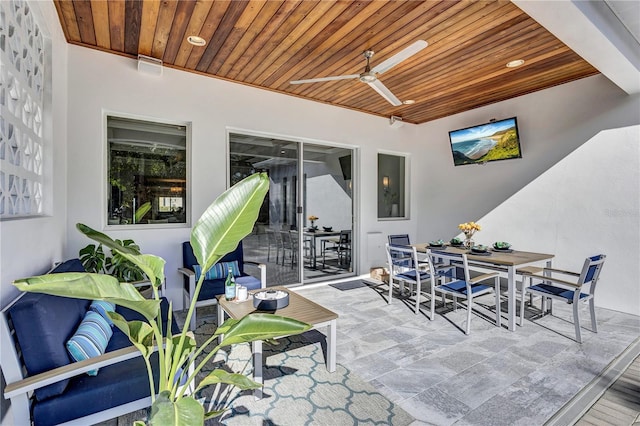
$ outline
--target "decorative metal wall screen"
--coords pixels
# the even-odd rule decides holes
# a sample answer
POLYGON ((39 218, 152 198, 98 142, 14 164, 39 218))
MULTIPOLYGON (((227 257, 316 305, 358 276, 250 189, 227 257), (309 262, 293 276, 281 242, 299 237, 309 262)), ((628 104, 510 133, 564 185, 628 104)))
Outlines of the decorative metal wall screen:
POLYGON ((34 19, 34 15, 27 1, 0 1, 0 197, 0 218, 10 218, 30 216, 43 214, 43 125, 42 121, 44 96, 44 40, 40 29, 34 19))

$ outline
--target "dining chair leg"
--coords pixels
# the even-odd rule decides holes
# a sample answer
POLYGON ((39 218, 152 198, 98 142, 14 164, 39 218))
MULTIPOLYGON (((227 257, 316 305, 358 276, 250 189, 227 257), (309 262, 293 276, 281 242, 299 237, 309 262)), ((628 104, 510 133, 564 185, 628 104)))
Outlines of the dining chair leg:
POLYGON ((578 343, 582 343, 581 336, 579 317, 579 303, 574 302, 573 305, 573 310, 574 324, 576 336, 576 339, 578 343))
POLYGON ((421 283, 419 282, 417 283, 416 284, 416 303, 415 314, 417 314, 419 313, 421 294, 421 283))
POLYGON ((500 280, 499 276, 496 276, 495 281, 495 292, 496 314, 496 321, 497 327, 501 327, 501 316, 500 295, 500 280))
POLYGON ((432 279, 431 283, 430 281, 431 286, 430 301, 430 320, 434 320, 435 310, 435 284, 432 279))
POLYGON ((592 297, 589 301, 590 313, 591 317, 592 331, 597 334, 597 324, 596 320, 595 307, 594 300, 592 297))
POLYGON ((473 307, 473 302, 471 298, 468 300, 467 309, 467 317, 465 334, 469 334, 471 322, 471 315, 473 307))
POLYGON ((524 278, 523 281, 523 290, 521 294, 520 308, 520 312, 519 325, 522 326, 523 324, 524 315, 525 307, 526 290, 524 287, 524 278))
POLYGON ((388 304, 391 304, 392 299, 393 283, 393 277, 391 274, 389 277, 389 289, 388 300, 388 304))

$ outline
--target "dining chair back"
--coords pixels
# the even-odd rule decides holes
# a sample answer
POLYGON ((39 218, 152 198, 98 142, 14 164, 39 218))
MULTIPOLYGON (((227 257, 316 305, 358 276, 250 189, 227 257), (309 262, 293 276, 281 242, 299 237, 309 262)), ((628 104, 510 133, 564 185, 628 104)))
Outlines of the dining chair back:
POLYGON ((335 253, 337 256, 339 265, 349 265, 351 258, 351 230, 341 230, 337 239, 329 239, 323 240, 322 245, 323 267, 325 267, 327 253, 335 253))
POLYGON ((271 248, 275 249, 276 253, 276 264, 279 260, 279 255, 280 247, 278 241, 276 237, 276 232, 272 229, 268 228, 264 230, 267 238, 267 261, 270 261, 271 253, 271 248))
POLYGON ((390 234, 392 235, 388 235, 388 243, 392 245, 410 245, 410 239, 408 234, 390 234))
POLYGON ((544 268, 540 274, 524 274, 523 277, 542 281, 541 283, 524 288, 522 295, 520 318, 520 326, 523 322, 525 297, 527 293, 536 296, 542 296, 542 314, 545 314, 545 302, 548 301, 549 313, 553 314, 552 305, 553 300, 559 300, 572 305, 576 341, 582 344, 579 316, 579 302, 589 303, 592 331, 597 334, 597 327, 594 297, 596 288, 606 255, 600 254, 585 259, 580 273, 552 268, 544 268))
POLYGON ((500 293, 500 280, 498 272, 491 272, 471 277, 467 257, 465 253, 452 253, 427 249, 427 255, 431 271, 438 271, 434 265, 439 264, 453 264, 463 269, 463 279, 457 279, 453 273, 450 280, 434 286, 435 292, 441 293, 443 303, 446 307, 446 295, 453 296, 454 308, 458 302, 458 299, 466 300, 467 316, 465 334, 469 334, 470 330, 471 315, 474 305, 474 298, 493 292, 495 295, 495 310, 496 324, 499 328, 501 324, 500 293), (482 284, 480 283, 490 279, 494 280, 493 286, 482 284))
MULTIPOLYGON (((417 314, 420 309, 421 298, 423 294, 423 283, 432 280, 431 270, 427 271, 419 269, 418 255, 415 247, 403 245, 394 245, 387 243, 386 248, 389 270, 389 290, 388 303, 392 302, 394 285, 397 281, 399 285, 400 294, 404 293, 404 287, 407 283, 410 288, 410 297, 415 294, 415 313, 417 314)), ((430 314, 429 319, 433 321, 435 309, 434 300, 434 284, 432 281, 429 289, 430 303, 430 314)))

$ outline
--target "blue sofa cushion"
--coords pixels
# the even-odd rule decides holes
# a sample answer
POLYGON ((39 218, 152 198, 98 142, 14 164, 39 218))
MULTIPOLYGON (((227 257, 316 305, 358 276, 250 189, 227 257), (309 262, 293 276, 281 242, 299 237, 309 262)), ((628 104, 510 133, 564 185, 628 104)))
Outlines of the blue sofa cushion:
MULTIPOLYGON (((66 390, 58 397, 36 402, 33 407, 33 418, 35 426, 46 426, 59 424, 77 418, 85 416, 146 397, 150 396, 149 382, 145 365, 141 357, 128 360, 101 368, 98 376, 81 375, 71 378, 66 390)), ((157 352, 151 356, 156 386, 157 391, 158 373, 158 361, 157 352)))
MULTIPOLYGON (((228 253, 220 259, 218 263, 223 262, 228 262, 237 261, 238 263, 239 275, 245 275, 244 266, 243 245, 241 240, 236 248, 236 249, 228 253)), ((183 266, 189 269, 194 270, 194 265, 199 264, 195 256, 191 245, 189 241, 185 241, 182 246, 183 250, 183 266)))
MULTIPOLYGON (((16 336, 21 348, 24 363, 29 376, 37 374, 72 363, 65 344, 73 334, 87 311, 90 301, 82 299, 77 299, 34 293, 25 293, 9 310, 16 336)), ((61 394, 67 386, 69 378, 35 390, 35 395, 38 400, 42 400, 61 394)))
POLYGON ((49 272, 51 273, 55 273, 78 272, 87 272, 79 259, 75 258, 64 262, 57 265, 54 269, 49 272))

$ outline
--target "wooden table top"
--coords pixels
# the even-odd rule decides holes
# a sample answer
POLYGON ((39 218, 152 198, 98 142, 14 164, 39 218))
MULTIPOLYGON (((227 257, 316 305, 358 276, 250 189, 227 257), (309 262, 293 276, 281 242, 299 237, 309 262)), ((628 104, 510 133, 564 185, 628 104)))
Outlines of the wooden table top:
MULTIPOLYGON (((252 296, 247 300, 242 302, 228 301, 222 296, 218 298, 218 302, 227 314, 234 319, 240 319, 245 316, 250 314, 259 312, 264 313, 270 313, 294 319, 314 325, 339 318, 337 314, 283 286, 269 287, 268 290, 278 290, 287 292, 289 295, 289 304, 287 307, 273 311, 261 311, 254 308, 252 296)), ((248 292, 252 294, 265 289, 261 289, 248 292)))
MULTIPOLYGON (((551 259, 556 255, 521 251, 514 250, 509 252, 496 251, 490 248, 489 251, 490 255, 479 255, 471 253, 468 249, 449 246, 450 245, 446 245, 442 248, 431 248, 433 250, 459 254, 460 253, 466 253, 468 259, 473 261, 508 266, 516 266, 546 260, 551 259)), ((428 242, 419 244, 414 244, 418 252, 426 253, 427 248, 430 248, 428 242)))

